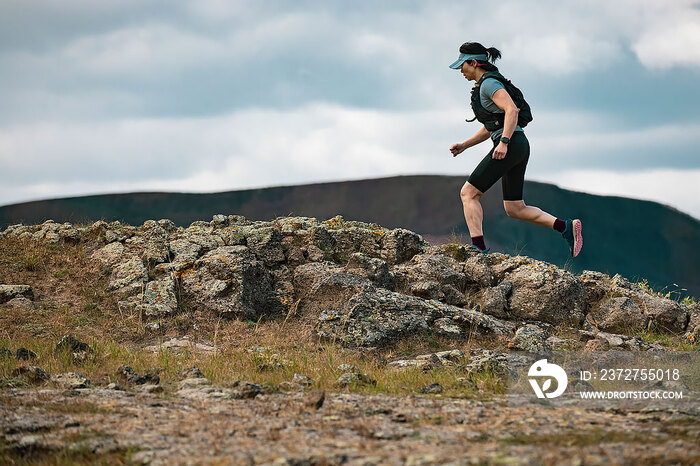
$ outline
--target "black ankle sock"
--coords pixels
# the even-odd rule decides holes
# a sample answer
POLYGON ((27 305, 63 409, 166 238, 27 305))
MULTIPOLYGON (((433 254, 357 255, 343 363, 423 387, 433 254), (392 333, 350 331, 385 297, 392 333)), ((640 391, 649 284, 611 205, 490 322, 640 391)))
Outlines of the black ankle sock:
POLYGON ((486 249, 485 243, 484 242, 483 235, 480 236, 472 237, 471 236, 472 244, 480 248, 481 249, 486 249))
POLYGON ((559 232, 562 233, 564 232, 566 224, 565 221, 562 220, 557 218, 554 223, 553 228, 554 229, 559 232))

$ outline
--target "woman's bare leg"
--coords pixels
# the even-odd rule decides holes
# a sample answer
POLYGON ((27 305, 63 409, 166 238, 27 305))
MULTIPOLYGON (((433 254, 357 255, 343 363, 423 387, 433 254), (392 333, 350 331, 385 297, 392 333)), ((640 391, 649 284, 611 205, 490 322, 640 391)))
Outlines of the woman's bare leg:
POLYGON ((464 215, 471 238, 483 235, 482 225, 483 219, 483 210, 479 200, 483 193, 468 182, 466 182, 460 192, 460 198, 463 205, 464 215))
POLYGON ((517 201, 504 201, 505 210, 508 216, 514 218, 526 221, 549 228, 553 228, 556 217, 555 217, 548 213, 543 211, 538 207, 525 205, 524 200, 519 200, 517 201))

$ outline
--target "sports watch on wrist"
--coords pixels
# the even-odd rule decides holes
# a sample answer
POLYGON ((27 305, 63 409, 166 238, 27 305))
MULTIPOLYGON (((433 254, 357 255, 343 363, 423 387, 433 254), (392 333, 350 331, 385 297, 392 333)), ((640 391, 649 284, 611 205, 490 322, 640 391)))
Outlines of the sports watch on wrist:
POLYGON ((510 138, 506 137, 501 137, 500 139, 500 143, 501 142, 505 144, 508 144, 510 142, 510 138))

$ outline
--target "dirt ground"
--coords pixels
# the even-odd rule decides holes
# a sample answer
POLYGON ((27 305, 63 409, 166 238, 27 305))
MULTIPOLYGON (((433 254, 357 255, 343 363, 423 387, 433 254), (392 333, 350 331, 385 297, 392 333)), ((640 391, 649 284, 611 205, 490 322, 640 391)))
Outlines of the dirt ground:
POLYGON ((4 390, 0 395, 0 464, 252 464, 307 465, 342 464, 354 465, 395 464, 700 464, 700 407, 667 409, 594 409, 550 407, 524 400, 520 404, 496 398, 484 401, 427 395, 393 396, 320 391, 262 394, 252 399, 190 399, 168 392, 158 394, 106 389, 34 390, 4 390))

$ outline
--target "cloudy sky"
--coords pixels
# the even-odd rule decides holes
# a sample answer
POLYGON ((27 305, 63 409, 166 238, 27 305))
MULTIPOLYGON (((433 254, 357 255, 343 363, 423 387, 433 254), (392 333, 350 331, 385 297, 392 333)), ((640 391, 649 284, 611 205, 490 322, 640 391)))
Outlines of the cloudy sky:
POLYGON ((657 200, 700 218, 700 1, 677 0, 502 1, 490 4, 472 1, 240 1, 206 0, 183 1, 1 0, 0 17, 0 204, 85 194, 142 191, 206 192, 413 174, 467 175, 490 148, 488 140, 453 159, 448 147, 473 135, 479 123, 467 123, 469 82, 448 66, 457 56, 460 43, 471 40, 499 48, 504 56, 495 64, 522 89, 533 110, 534 120, 526 129, 532 150, 526 178, 582 191, 657 200))

